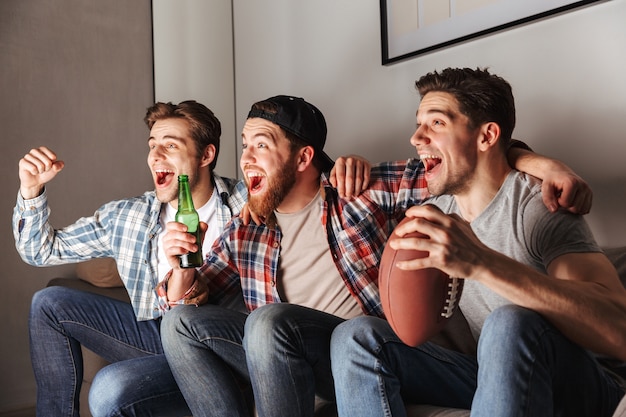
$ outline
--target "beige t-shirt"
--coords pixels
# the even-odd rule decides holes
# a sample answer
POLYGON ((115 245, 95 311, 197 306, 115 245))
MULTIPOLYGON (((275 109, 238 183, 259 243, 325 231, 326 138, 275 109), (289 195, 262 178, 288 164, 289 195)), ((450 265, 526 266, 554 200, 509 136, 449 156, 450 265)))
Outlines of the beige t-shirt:
POLYGON ((305 306, 319 310, 347 319, 355 317, 363 314, 356 300, 351 295, 333 261, 327 238, 326 231, 321 222, 323 202, 319 193, 308 205, 298 212, 287 214, 275 213, 277 221, 283 235, 281 246, 277 287, 282 300, 291 303, 305 306))

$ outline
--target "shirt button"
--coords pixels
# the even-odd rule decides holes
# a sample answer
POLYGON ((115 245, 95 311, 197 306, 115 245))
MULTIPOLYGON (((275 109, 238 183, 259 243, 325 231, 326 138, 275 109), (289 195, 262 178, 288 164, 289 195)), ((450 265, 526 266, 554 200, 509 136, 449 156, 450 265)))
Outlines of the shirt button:
POLYGON ((279 242, 274 241, 272 244, 273 248, 278 248, 279 246, 279 242))

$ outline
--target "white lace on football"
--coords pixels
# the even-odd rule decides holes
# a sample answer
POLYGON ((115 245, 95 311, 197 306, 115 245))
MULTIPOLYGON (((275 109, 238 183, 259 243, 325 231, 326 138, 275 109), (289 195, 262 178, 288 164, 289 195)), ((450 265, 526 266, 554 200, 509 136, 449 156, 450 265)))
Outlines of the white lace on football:
POLYGON ((453 314, 456 306, 460 297, 462 291, 463 279, 452 277, 450 277, 448 283, 448 290, 446 299, 443 308, 441 315, 446 318, 450 318, 453 314))

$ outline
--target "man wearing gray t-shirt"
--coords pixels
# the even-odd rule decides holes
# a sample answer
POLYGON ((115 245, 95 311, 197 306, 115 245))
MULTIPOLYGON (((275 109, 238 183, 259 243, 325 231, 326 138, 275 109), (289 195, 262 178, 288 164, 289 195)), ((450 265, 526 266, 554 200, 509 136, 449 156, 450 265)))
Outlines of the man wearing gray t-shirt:
POLYGON ((427 257, 397 263, 398 268, 410 270, 433 267, 466 280, 460 306, 478 343, 477 356, 451 351, 429 342, 413 348, 403 344, 385 320, 372 317, 359 317, 340 324, 332 334, 331 359, 339 416, 405 416, 404 402, 470 409, 472 416, 611 416, 624 392, 620 379, 599 364, 595 354, 626 360, 623 341, 626 331, 626 295, 612 264, 600 250, 583 218, 563 210, 552 213, 542 204, 541 187, 537 179, 510 169, 505 154, 515 123, 515 109, 511 87, 505 80, 482 69, 448 69, 427 74, 415 83, 422 98, 417 114, 417 129, 411 139, 424 166, 432 204, 410 208, 405 215, 413 219, 393 231, 401 237, 416 231, 428 236, 424 239, 413 238, 395 239, 391 245, 394 249, 413 249, 428 252, 427 257))

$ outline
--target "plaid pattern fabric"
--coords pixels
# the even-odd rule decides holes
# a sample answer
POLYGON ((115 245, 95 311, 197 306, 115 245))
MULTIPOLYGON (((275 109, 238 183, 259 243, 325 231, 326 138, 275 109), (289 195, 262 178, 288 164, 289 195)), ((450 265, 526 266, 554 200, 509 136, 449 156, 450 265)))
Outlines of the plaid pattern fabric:
MULTIPOLYGON (((336 266, 347 288, 356 299, 365 314, 383 316, 377 283, 379 262, 387 238, 399 221, 403 218, 405 210, 412 205, 420 204, 429 196, 423 176, 423 164, 415 158, 407 161, 385 163, 372 168, 370 187, 358 197, 350 200, 340 199, 326 177, 322 177, 325 194, 321 223, 327 230, 329 246, 336 266)), ((208 281, 210 302, 222 301, 226 298, 235 297, 242 291, 247 308, 251 311, 265 304, 281 302, 276 285, 276 281, 282 236, 279 228, 253 225, 244 226, 239 218, 234 218, 214 245, 212 252, 199 270, 201 279, 208 281)))
MULTIPOLYGON (((32 200, 24 200, 18 191, 17 202, 13 215, 13 230, 17 251, 25 262, 34 266, 55 265, 78 262, 101 257, 115 257, 121 278, 128 292, 138 321, 156 318, 162 315, 155 289, 158 283, 157 266, 157 239, 161 228, 159 221, 161 206, 153 190, 137 197, 109 202, 98 209, 93 216, 81 218, 73 224, 61 229, 54 229, 49 222, 50 209, 48 205, 46 192, 32 200)), ((219 224, 223 229, 233 215, 238 214, 247 199, 247 190, 243 182, 221 177, 214 174, 214 182, 219 196, 217 206, 219 224)))

